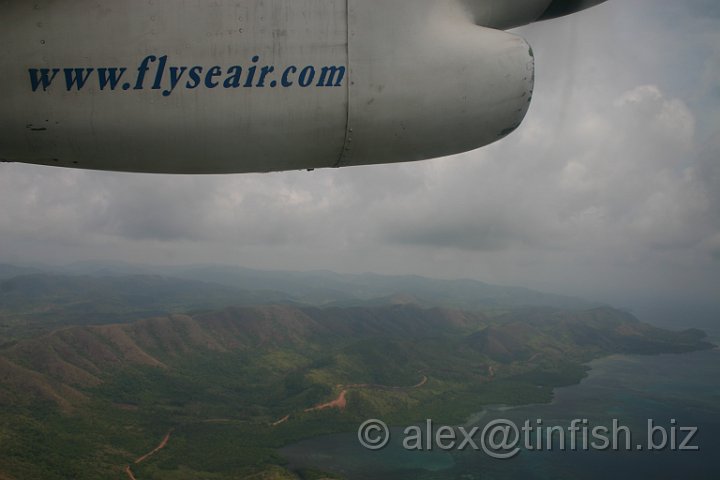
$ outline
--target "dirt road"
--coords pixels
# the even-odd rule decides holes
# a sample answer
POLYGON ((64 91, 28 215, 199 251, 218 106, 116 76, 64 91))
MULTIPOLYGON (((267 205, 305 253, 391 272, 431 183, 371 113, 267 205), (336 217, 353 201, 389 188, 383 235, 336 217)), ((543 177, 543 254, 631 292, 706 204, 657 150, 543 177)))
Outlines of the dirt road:
MULTIPOLYGON (((167 444, 174 429, 170 429, 166 434, 158 445, 154 449, 138 458, 134 462, 134 464, 138 464, 146 460, 151 456, 155 454, 159 451, 166 447, 167 444)), ((137 480, 132 471, 130 465, 126 465, 125 470, 126 474, 130 480, 137 480)))

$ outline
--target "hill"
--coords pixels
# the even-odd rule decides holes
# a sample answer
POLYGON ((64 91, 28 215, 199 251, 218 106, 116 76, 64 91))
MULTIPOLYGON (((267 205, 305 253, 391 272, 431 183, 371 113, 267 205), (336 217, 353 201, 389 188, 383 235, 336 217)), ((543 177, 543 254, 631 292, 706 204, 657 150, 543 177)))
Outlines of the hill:
POLYGON ((554 387, 578 382, 585 375, 584 361, 613 353, 681 352, 711 347, 699 331, 671 332, 645 325, 626 313, 608 308, 573 311, 543 308, 524 309, 499 315, 401 304, 372 307, 305 307, 286 305, 234 307, 188 315, 172 314, 119 324, 66 327, 34 338, 21 340, 0 350, 0 437, 3 442, 0 458, 3 473, 17 478, 76 479, 129 478, 125 466, 138 478, 243 478, 257 474, 296 479, 300 473, 287 471, 276 450, 291 441, 320 434, 354 429, 365 418, 384 418, 401 425, 431 417, 444 422, 460 422, 484 404, 550 401, 554 387))
POLYGON ((228 306, 271 303, 294 303, 291 296, 275 291, 245 291, 232 287, 207 282, 152 275, 105 276, 69 275, 37 273, 0 280, 0 343, 38 335, 60 327, 70 325, 107 324, 136 320, 140 318, 171 313, 187 313, 210 310, 228 306))
POLYGON ((440 280, 416 276, 346 275, 323 271, 311 272, 260 271, 238 267, 203 266, 189 267, 142 267, 125 264, 111 264, 86 262, 63 267, 22 267, 0 264, 0 344, 43 334, 62 326, 117 323, 170 313, 192 314, 231 306, 272 304, 327 307, 369 307, 398 304, 411 304, 426 308, 440 307, 496 314, 525 307, 546 307, 575 310, 599 306, 580 299, 544 293, 522 288, 497 286, 471 280, 440 280))

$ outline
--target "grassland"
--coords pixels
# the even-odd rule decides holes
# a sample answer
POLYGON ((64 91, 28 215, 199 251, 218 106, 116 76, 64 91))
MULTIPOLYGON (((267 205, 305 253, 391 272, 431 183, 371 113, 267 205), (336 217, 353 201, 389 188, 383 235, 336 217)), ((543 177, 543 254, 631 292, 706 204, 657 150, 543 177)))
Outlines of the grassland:
POLYGON ((171 314, 123 324, 68 327, 7 345, 0 353, 0 477, 15 479, 128 479, 127 466, 136 479, 312 479, 333 477, 324 471, 290 471, 277 449, 291 442, 328 433, 354 430, 366 418, 382 418, 396 424, 406 424, 430 417, 444 423, 461 422, 487 404, 520 404, 550 401, 554 387, 576 383, 586 374, 585 362, 610 353, 641 353, 680 352, 709 347, 700 331, 668 332, 641 323, 630 315, 608 308, 572 311, 543 308, 517 309, 500 315, 404 305, 321 308, 278 306, 233 307, 194 315, 171 314), (344 391, 344 408, 311 409, 338 397, 344 391), (169 439, 162 449, 137 464, 137 460, 154 449, 169 432, 169 439))

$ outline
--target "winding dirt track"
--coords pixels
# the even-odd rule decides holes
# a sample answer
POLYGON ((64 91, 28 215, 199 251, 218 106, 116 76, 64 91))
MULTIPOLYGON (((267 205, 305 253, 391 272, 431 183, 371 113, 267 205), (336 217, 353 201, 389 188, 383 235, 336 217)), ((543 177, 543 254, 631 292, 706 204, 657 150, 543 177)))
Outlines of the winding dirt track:
MULTIPOLYGON (((151 456, 155 454, 159 451, 166 447, 167 444, 174 429, 170 429, 166 434, 158 445, 154 449, 138 458, 134 462, 134 464, 138 464, 146 460, 151 456)), ((137 480, 132 471, 130 465, 126 465, 125 470, 126 474, 130 480, 137 480)))
MULTIPOLYGON (((305 409, 304 412, 309 412, 327 409, 330 408, 337 408, 341 410, 345 409, 347 405, 347 400, 346 396, 349 389, 357 388, 372 389, 390 391, 399 391, 415 389, 422 387, 428 382, 428 377, 424 375, 420 382, 412 386, 390 386, 374 384, 360 384, 338 385, 338 388, 342 388, 337 398, 329 402, 321 404, 305 409)), ((276 422, 273 426, 282 422, 276 422)))
POLYGON ((305 409, 304 412, 309 412, 327 409, 330 408, 337 408, 341 410, 345 409, 347 405, 346 394, 347 396, 347 389, 342 390, 337 398, 329 402, 321 404, 305 409))
MULTIPOLYGON (((342 389, 337 397, 333 400, 307 408, 303 411, 307 413, 332 408, 337 408, 343 411, 347 405, 347 394, 350 389, 371 389, 391 391, 399 391, 415 389, 422 387, 428 382, 428 377, 424 374, 422 378, 417 384, 410 386, 390 386, 375 384, 352 384, 344 385, 340 384, 336 387, 342 389)), ((270 426, 275 427, 288 421, 291 415, 289 414, 270 424, 270 426)))
MULTIPOLYGON (((428 377, 424 375, 420 382, 412 386, 407 387, 397 386, 389 386, 373 384, 362 384, 338 385, 338 387, 343 388, 340 392, 337 398, 331 401, 305 409, 304 412, 310 412, 332 408, 345 409, 347 405, 347 393, 350 388, 360 388, 398 391, 415 389, 424 386, 428 381, 428 377)), ((170 429, 160 442, 154 449, 138 458, 134 462, 134 464, 139 464, 166 447, 166 446, 174 429, 170 429)), ((288 414, 270 425, 274 427, 284 423, 289 420, 291 414, 288 414)), ((129 480, 138 480, 134 475, 129 464, 124 470, 129 480)))
POLYGON ((172 433, 173 429, 170 429, 155 449, 138 458, 134 462, 135 464, 139 464, 162 449, 166 446, 172 433))
MULTIPOLYGON (((428 377, 424 375, 420 382, 412 386, 390 386, 375 384, 351 384, 343 386, 345 389, 354 388, 362 388, 384 390, 392 390, 396 391, 409 390, 419 388, 426 384, 428 380, 428 377)), ((339 387, 343 387, 341 384, 339 387)))
POLYGON ((290 416, 289 414, 282 418, 272 423, 271 426, 275 427, 289 420, 290 416))
POLYGON ((129 465, 126 465, 125 470, 124 470, 130 480, 137 480, 137 479, 134 475, 129 465))

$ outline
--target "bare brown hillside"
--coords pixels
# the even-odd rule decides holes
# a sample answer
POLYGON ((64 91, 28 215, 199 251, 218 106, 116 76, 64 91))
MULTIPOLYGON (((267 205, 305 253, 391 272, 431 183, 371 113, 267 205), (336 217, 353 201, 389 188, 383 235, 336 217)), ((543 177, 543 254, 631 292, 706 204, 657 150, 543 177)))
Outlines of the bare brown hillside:
POLYGON ((65 409, 83 400, 82 389, 103 383, 103 377, 127 365, 142 365, 165 369, 175 359, 200 351, 225 351, 302 345, 312 339, 355 338, 378 335, 404 335, 408 330, 433 332, 477 327, 484 319, 483 315, 438 309, 426 310, 410 306, 397 306, 366 308, 303 309, 285 306, 259 306, 227 309, 195 316, 175 315, 145 319, 126 324, 69 327, 32 339, 22 341, 0 352, 0 403, 13 404, 30 399, 41 399, 53 402, 65 409))

